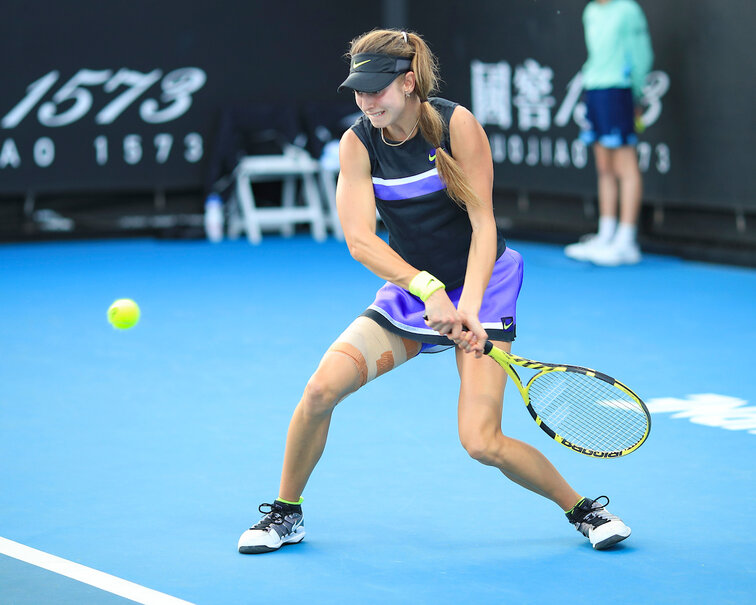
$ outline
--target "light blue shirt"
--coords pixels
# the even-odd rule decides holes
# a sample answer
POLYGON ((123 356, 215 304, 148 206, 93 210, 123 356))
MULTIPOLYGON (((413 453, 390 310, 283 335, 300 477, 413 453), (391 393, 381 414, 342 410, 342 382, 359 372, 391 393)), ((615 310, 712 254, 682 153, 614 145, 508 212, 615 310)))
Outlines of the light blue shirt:
POLYGON ((610 0, 603 4, 593 0, 584 8, 583 21, 588 58, 582 69, 585 89, 616 88, 632 88, 634 98, 637 100, 641 97, 643 84, 653 62, 653 53, 645 15, 635 0, 610 0))

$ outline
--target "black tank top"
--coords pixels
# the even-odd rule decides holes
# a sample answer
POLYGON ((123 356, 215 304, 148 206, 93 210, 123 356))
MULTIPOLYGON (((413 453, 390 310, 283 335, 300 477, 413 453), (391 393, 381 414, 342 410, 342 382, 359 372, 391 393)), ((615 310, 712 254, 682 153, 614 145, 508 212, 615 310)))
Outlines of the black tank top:
MULTIPOLYGON (((472 228, 467 213, 449 197, 435 165, 436 150, 419 134, 398 147, 387 146, 382 140, 380 130, 373 127, 363 114, 351 128, 366 148, 371 162, 371 172, 376 204, 381 217, 389 232, 389 245, 406 261, 419 270, 427 271, 443 281, 449 290, 461 286, 464 280, 472 234, 472 228)), ((441 98, 430 98, 430 102, 440 113, 446 125, 443 148, 453 156, 448 132, 450 119, 457 104, 441 98)), ((497 259, 506 249, 504 237, 498 232, 497 259)))

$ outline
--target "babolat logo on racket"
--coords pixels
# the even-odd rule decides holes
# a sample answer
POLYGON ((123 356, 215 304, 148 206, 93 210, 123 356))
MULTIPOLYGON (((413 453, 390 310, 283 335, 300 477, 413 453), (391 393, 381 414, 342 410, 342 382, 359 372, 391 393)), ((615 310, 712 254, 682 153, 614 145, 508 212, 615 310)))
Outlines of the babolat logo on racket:
POLYGON ((590 456, 600 458, 606 458, 619 457, 622 452, 605 452, 595 451, 588 448, 584 448, 580 446, 574 444, 565 439, 562 439, 562 444, 567 447, 579 453, 590 456))

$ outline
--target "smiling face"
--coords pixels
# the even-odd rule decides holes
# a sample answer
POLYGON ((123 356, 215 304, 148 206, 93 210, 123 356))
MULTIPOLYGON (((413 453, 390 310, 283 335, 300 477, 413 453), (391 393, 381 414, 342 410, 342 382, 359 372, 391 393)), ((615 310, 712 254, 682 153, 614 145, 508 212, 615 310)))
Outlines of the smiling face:
POLYGON ((355 91, 355 100, 358 107, 369 119, 374 128, 384 128, 397 122, 402 116, 407 106, 407 98, 404 92, 411 89, 408 85, 414 81, 408 82, 407 74, 401 74, 390 85, 376 93, 368 93, 355 91))

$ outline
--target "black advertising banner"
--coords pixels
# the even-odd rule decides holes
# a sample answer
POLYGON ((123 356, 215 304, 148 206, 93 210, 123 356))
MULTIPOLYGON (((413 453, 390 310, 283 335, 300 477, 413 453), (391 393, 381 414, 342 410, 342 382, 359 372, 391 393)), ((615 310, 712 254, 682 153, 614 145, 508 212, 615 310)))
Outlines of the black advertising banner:
MULTIPOLYGON (((232 1, 186 3, 113 0, 60 3, 5 1, 0 29, 0 194, 201 188, 218 109, 239 101, 304 104, 312 101, 343 102, 347 97, 334 93, 348 66, 341 58, 351 37, 381 24, 382 2, 356 4, 340 0, 327 3, 232 1)), ((586 57, 581 19, 583 0, 473 0, 465 2, 406 1, 408 27, 423 33, 440 59, 445 83, 441 94, 468 106, 488 130, 496 167, 496 184, 504 188, 590 196, 595 192, 592 156, 578 136, 583 113, 580 69, 586 57)), ((756 52, 756 3, 752 0, 669 0, 662 2, 639 1, 648 19, 655 55, 653 71, 647 82, 643 107, 646 129, 637 148, 648 201, 746 209, 756 208, 756 160, 754 150, 756 81, 749 62, 756 52)))
POLYGON ((349 65, 341 59, 350 38, 379 24, 381 6, 373 4, 358 6, 339 0, 326 4, 288 1, 272 2, 154 2, 111 0, 104 2, 4 2, 0 27, 0 49, 3 56, 0 95, 0 193, 12 194, 78 191, 150 190, 202 186, 206 158, 219 107, 236 102, 301 103, 333 99, 349 65))
MULTIPOLYGON (((504 188, 592 196, 595 192, 595 175, 591 152, 578 137, 585 111, 580 70, 586 58, 582 18, 585 1, 545 0, 498 2, 480 0, 462 3, 441 3, 424 0, 409 2, 410 26, 424 34, 441 60, 444 95, 468 106, 483 124, 490 138, 496 169, 496 184, 504 188)), ((756 83, 750 58, 756 54, 753 29, 756 24, 756 3, 751 0, 668 0, 664 2, 638 1, 648 20, 655 57, 653 69, 646 82, 642 107, 646 128, 637 147, 640 167, 644 174, 646 200, 680 204, 756 209, 756 156, 753 145, 756 123, 752 106, 756 93, 756 83)))

